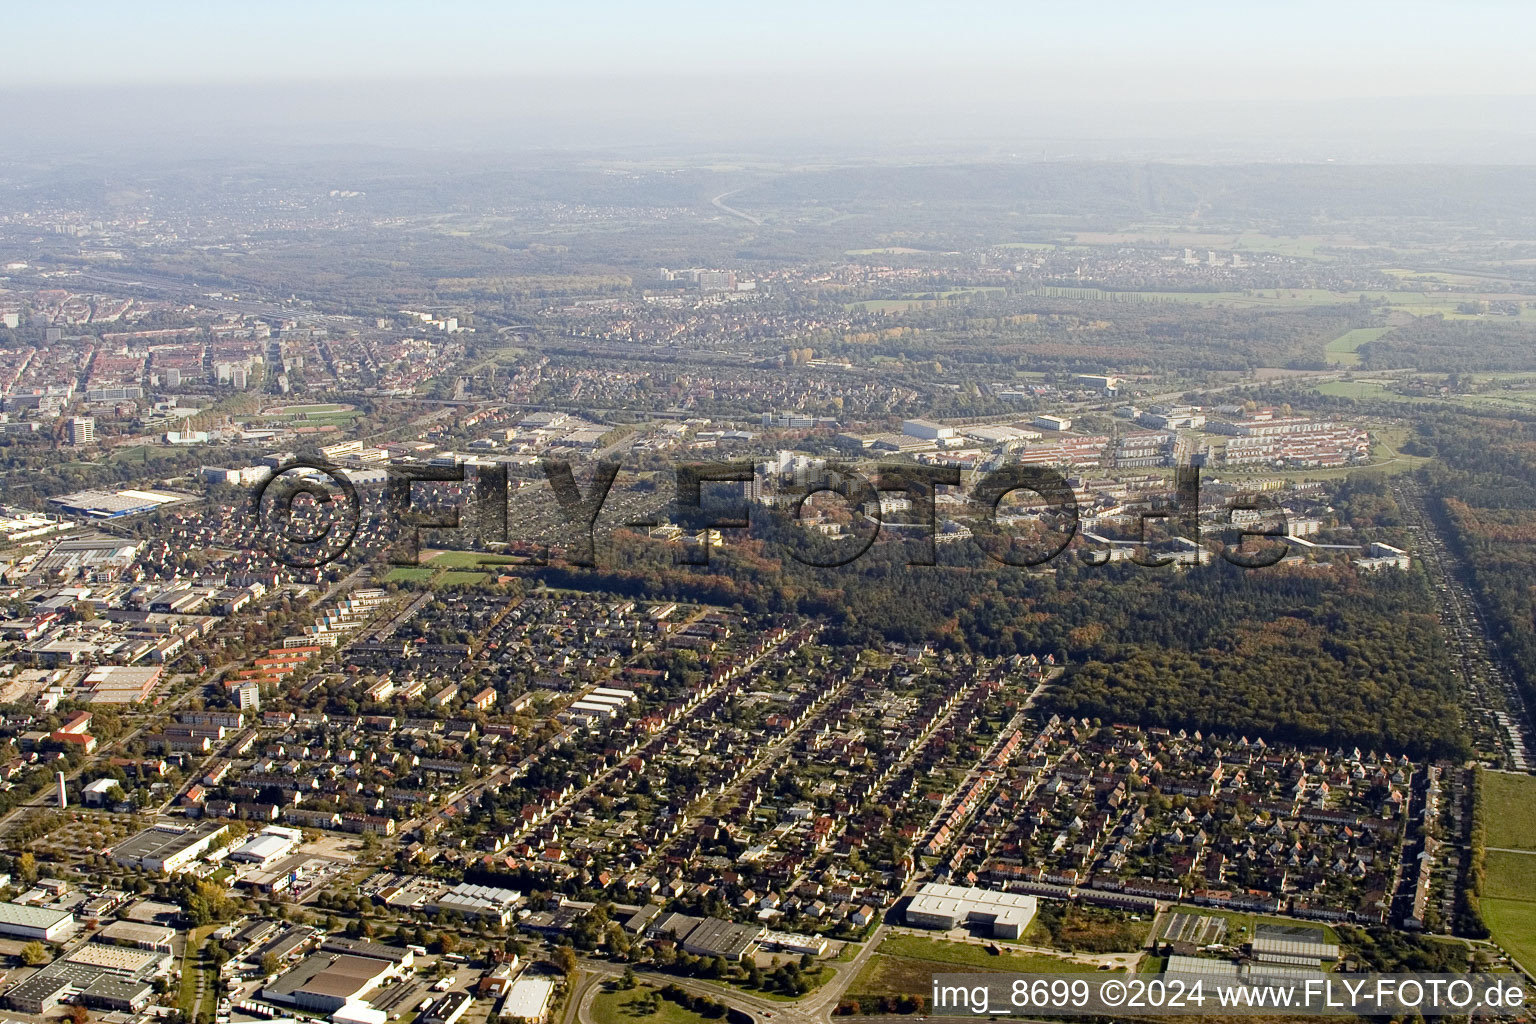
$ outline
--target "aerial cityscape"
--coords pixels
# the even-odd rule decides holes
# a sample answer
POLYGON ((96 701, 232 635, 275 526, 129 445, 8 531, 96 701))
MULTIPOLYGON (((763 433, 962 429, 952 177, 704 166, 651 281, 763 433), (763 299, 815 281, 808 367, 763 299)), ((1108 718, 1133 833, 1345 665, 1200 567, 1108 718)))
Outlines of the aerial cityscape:
MULTIPOLYGON (((1289 121, 1238 134, 1151 87, 1145 97, 1194 118, 1112 123, 1087 93, 1082 133, 1024 112, 967 135, 995 92, 954 122, 915 113, 906 138, 766 119, 756 140, 690 86, 656 109, 658 78, 602 107, 599 72, 507 105, 526 146, 493 133, 499 92, 406 143, 418 107, 327 122, 365 46, 335 35, 335 81, 303 77, 310 38, 267 70, 308 99, 282 103, 202 57, 163 76, 126 55, 164 56, 166 17, 244 66, 275 33, 152 2, 142 21, 105 10, 58 69, 26 59, 6 81, 18 144, 0 163, 0 1012, 14 1024, 390 1024, 830 1024, 832 1018, 1294 1016, 1173 1004, 1169 992, 1463 975, 1522 990, 1536 978, 1536 165, 1521 121, 1483 136, 1462 92, 1422 108, 1440 141, 1397 132, 1395 100, 1362 101, 1360 130, 1289 121), (246 99, 196 140, 197 79, 246 99), (128 95, 146 98, 143 120, 88 130, 128 95), (188 91, 188 114, 147 102, 151 90, 188 91), (1010 1009, 945 979, 1013 989, 1010 1009)), ((721 60, 818 59, 723 14, 721 60)), ((562 15, 528 9, 530 75, 571 56, 562 15)), ((628 75, 618 37, 653 30, 613 9, 588 58, 628 75)), ((1438 1014, 1355 1002, 1321 1013, 1408 1021, 1438 1014)), ((1529 100, 1503 80, 1496 46, 1479 81, 1503 103, 1529 100)), ((657 44, 686 75, 693 29, 657 44)), ((465 42, 466 74, 487 72, 480 40, 465 42)), ((890 16, 916 32, 928 15, 899 3, 890 16)), ((1513 997, 1477 1014, 1529 1020, 1513 997)), ((379 29, 410 33, 402 11, 378 11, 379 29)), ((463 2, 490 37, 503 16, 463 2)), ((849 15, 804 11, 831 32, 849 15)))

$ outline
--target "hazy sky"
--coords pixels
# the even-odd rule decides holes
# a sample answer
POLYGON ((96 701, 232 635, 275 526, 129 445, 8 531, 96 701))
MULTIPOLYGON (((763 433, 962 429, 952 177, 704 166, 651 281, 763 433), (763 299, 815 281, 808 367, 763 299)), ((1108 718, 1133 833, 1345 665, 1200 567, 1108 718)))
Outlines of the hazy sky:
POLYGON ((65 0, 13 3, 5 11, 6 58, 0 62, 0 157, 107 158, 228 155, 238 148, 266 156, 300 147, 390 147, 430 153, 635 147, 693 152, 957 151, 978 144, 1005 158, 1078 158, 1511 162, 1536 162, 1536 79, 1528 58, 1536 22, 1533 0, 1464 0, 1456 3, 1290 0, 1063 2, 762 0, 758 2, 398 0, 65 0))
POLYGON ((281 82, 368 78, 656 75, 797 75, 812 71, 858 75, 875 72, 924 76, 981 73, 1057 97, 1160 99, 1529 94, 1536 91, 1528 54, 1536 29, 1536 7, 1527 0, 1446 2, 1181 2, 1177 0, 1093 3, 956 0, 930 3, 775 0, 768 2, 545 2, 329 0, 239 2, 152 0, 55 1, 6 4, 6 59, 0 63, 0 87, 191 82, 281 82))

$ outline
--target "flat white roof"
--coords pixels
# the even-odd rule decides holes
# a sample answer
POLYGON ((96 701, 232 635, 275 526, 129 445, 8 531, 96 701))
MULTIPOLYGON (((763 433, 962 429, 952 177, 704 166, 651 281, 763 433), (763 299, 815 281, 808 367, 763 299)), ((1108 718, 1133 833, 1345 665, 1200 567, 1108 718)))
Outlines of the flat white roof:
POLYGON ((964 919, 972 913, 994 918, 997 923, 1015 923, 1025 927, 1036 912, 1037 902, 1035 896, 971 887, 965 887, 936 883, 929 883, 922 886, 909 904, 908 912, 964 919))
POLYGON ((243 844, 230 855, 235 857, 265 860, 280 855, 291 849, 294 844, 291 838, 277 835, 261 834, 243 844))
POLYGON ((554 987, 554 980, 547 978, 528 978, 524 977, 514 982, 509 989, 500 1012, 502 1016, 521 1017, 530 1020, 540 1019, 547 1007, 554 987))

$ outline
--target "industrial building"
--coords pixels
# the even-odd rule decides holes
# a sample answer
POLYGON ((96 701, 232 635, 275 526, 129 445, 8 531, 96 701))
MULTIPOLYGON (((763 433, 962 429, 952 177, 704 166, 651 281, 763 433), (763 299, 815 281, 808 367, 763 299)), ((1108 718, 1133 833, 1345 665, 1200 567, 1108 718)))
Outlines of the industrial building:
POLYGON ((230 859, 255 864, 264 868, 289 854, 302 840, 302 830, 280 826, 269 826, 230 853, 230 859))
POLYGON ((141 867, 146 870, 174 873, 183 869, 207 852, 215 840, 224 835, 229 830, 226 824, 208 823, 192 826, 184 826, 162 823, 144 830, 127 839, 111 851, 112 860, 126 867, 141 867))
POLYGON ((739 961, 756 949, 766 933, 766 928, 757 924, 742 924, 714 917, 699 918, 677 913, 659 915, 647 931, 653 935, 670 936, 681 945, 684 950, 698 956, 718 956, 730 961, 739 961))
POLYGON ((144 924, 131 921, 115 921, 102 928, 97 934, 100 939, 111 943, 164 953, 171 953, 173 949, 173 941, 176 934, 175 929, 165 926, 144 924))
POLYGON ((517 907, 522 901, 522 894, 517 891, 491 886, 466 883, 458 883, 434 898, 429 905, 437 912, 453 911, 471 918, 482 918, 506 925, 512 921, 517 907))
POLYGON ((1103 392, 1106 396, 1113 397, 1118 394, 1120 383, 1119 378, 1108 375, 1086 374, 1078 374, 1075 379, 1075 383, 1079 386, 1103 392))
POLYGON ((71 998, 88 1007, 107 1011, 136 1012, 148 1005, 153 995, 153 979, 168 972, 174 959, 165 953, 91 942, 66 957, 54 962, 18 984, 7 993, 5 999, 10 1008, 26 1013, 42 1015, 71 998))
POLYGON ((376 988, 396 971, 396 965, 390 961, 349 954, 320 952, 309 956, 261 990, 262 999, 314 1013, 331 1014, 352 1002, 359 1001, 362 994, 376 988))
POLYGON ((148 667, 122 666, 113 665, 95 668, 88 673, 79 686, 84 692, 79 695, 93 704, 137 704, 148 698, 162 678, 163 668, 159 666, 148 667))
POLYGON ((902 431, 905 435, 925 440, 934 440, 947 439, 955 436, 954 428, 923 419, 911 419, 903 421, 902 431))
POLYGON ((981 925, 990 927, 992 935, 997 938, 1018 939, 1031 922, 1037 910, 1037 899, 1032 895, 934 883, 922 885, 906 910, 906 923, 919 927, 948 930, 967 925, 981 925))
POLYGON ((86 490, 48 498, 49 503, 70 514, 97 519, 113 519, 155 510, 166 505, 186 500, 187 496, 168 492, 128 489, 118 491, 86 490))
POLYGON ((0 901, 0 935, 30 940, 53 941, 70 929, 75 921, 72 912, 0 901))
POLYGON ((555 980, 545 977, 523 977, 514 982, 509 988, 497 1013, 502 1019, 517 1018, 533 1022, 541 1022, 547 1013, 555 988, 555 980))

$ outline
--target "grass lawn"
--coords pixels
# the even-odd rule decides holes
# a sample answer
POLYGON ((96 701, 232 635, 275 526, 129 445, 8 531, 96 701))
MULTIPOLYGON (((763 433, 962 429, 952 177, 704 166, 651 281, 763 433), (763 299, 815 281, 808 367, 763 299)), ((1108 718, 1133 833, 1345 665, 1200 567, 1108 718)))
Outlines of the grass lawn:
POLYGON ((431 579, 438 570, 430 567, 401 566, 391 569, 384 577, 385 581, 394 582, 424 582, 431 579))
POLYGON ((1100 908, 1091 909, 1070 905, 1064 908, 1059 918, 1048 924, 1043 916, 1037 915, 1022 939, 1026 944, 1072 951, 1111 952, 1134 952, 1146 946, 1152 922, 1149 918, 1134 922, 1129 914, 1100 908))
POLYGON ((1486 852, 1486 878, 1485 893, 1488 898, 1530 901, 1536 901, 1536 853, 1521 853, 1490 850, 1486 852))
MULTIPOLYGON (((1482 771, 1479 776, 1485 810, 1484 815, 1487 829, 1486 846, 1497 848, 1536 850, 1536 777, 1520 774, 1490 771, 1482 771)), ((1528 897, 1536 900, 1536 890, 1528 897)), ((1490 854, 1490 875, 1492 868, 1492 855, 1490 854)))
POLYGON ((1386 327, 1353 329, 1329 342, 1325 348, 1325 357, 1330 362, 1346 366, 1358 366, 1361 360, 1357 352, 1360 345, 1377 340, 1391 329, 1386 327))
POLYGON ((181 981, 179 1005, 188 1016, 196 1016, 197 1008, 192 1005, 197 993, 197 978, 207 971, 205 1002, 211 998, 216 1009, 216 996, 212 996, 213 978, 203 954, 207 938, 216 929, 217 925, 208 925, 196 929, 188 935, 181 965, 181 981))
POLYGON ((436 568, 453 569, 466 569, 484 565, 499 565, 518 564, 518 559, 487 552, 443 550, 427 554, 424 560, 436 568))
POLYGON ((487 573, 471 571, 444 571, 432 581, 432 585, 437 587, 479 583, 484 581, 487 573))
POLYGON ((147 445, 137 445, 131 447, 115 449, 107 458, 108 463, 116 464, 131 462, 147 463, 151 447, 147 445))
POLYGON ((1437 402, 1447 400, 1422 396, 1412 396, 1404 395, 1388 390, 1386 386, 1376 381, 1361 380, 1349 381, 1338 380, 1320 383, 1313 389, 1319 394, 1329 396, 1368 400, 1380 400, 1409 403, 1422 403, 1437 402))
POLYGON ((954 942, 917 936, 896 934, 886 936, 878 950, 881 958, 900 958, 944 965, 956 965, 986 969, 1017 972, 1092 971, 1094 967, 1045 954, 1012 952, 1003 944, 999 944, 1003 951, 1000 955, 991 953, 983 945, 965 942, 954 942))
POLYGON ((963 971, 1063 973, 1087 973, 1096 970, 1093 966, 1039 954, 1004 953, 1000 955, 989 954, 984 946, 895 934, 884 939, 878 953, 870 958, 848 987, 846 998, 861 1002, 867 999, 907 994, 928 995, 934 974, 963 971))
POLYGON ((598 1024, 631 1024, 642 1021, 648 1024, 705 1024, 706 1018, 667 999, 658 997, 654 1002, 657 1008, 655 1012, 648 1012, 653 1002, 645 997, 658 989, 643 983, 630 990, 616 989, 605 983, 591 1005, 591 1019, 598 1024))
POLYGON ((1484 898, 1481 904, 1483 916, 1491 931, 1493 939, 1516 959, 1528 970, 1536 970, 1536 901, 1484 898))
POLYGON ((1483 770, 1478 778, 1487 836, 1485 896, 1480 907, 1494 939, 1528 970, 1536 969, 1536 776, 1483 770), (1530 853, 1503 851, 1530 849, 1530 853))

